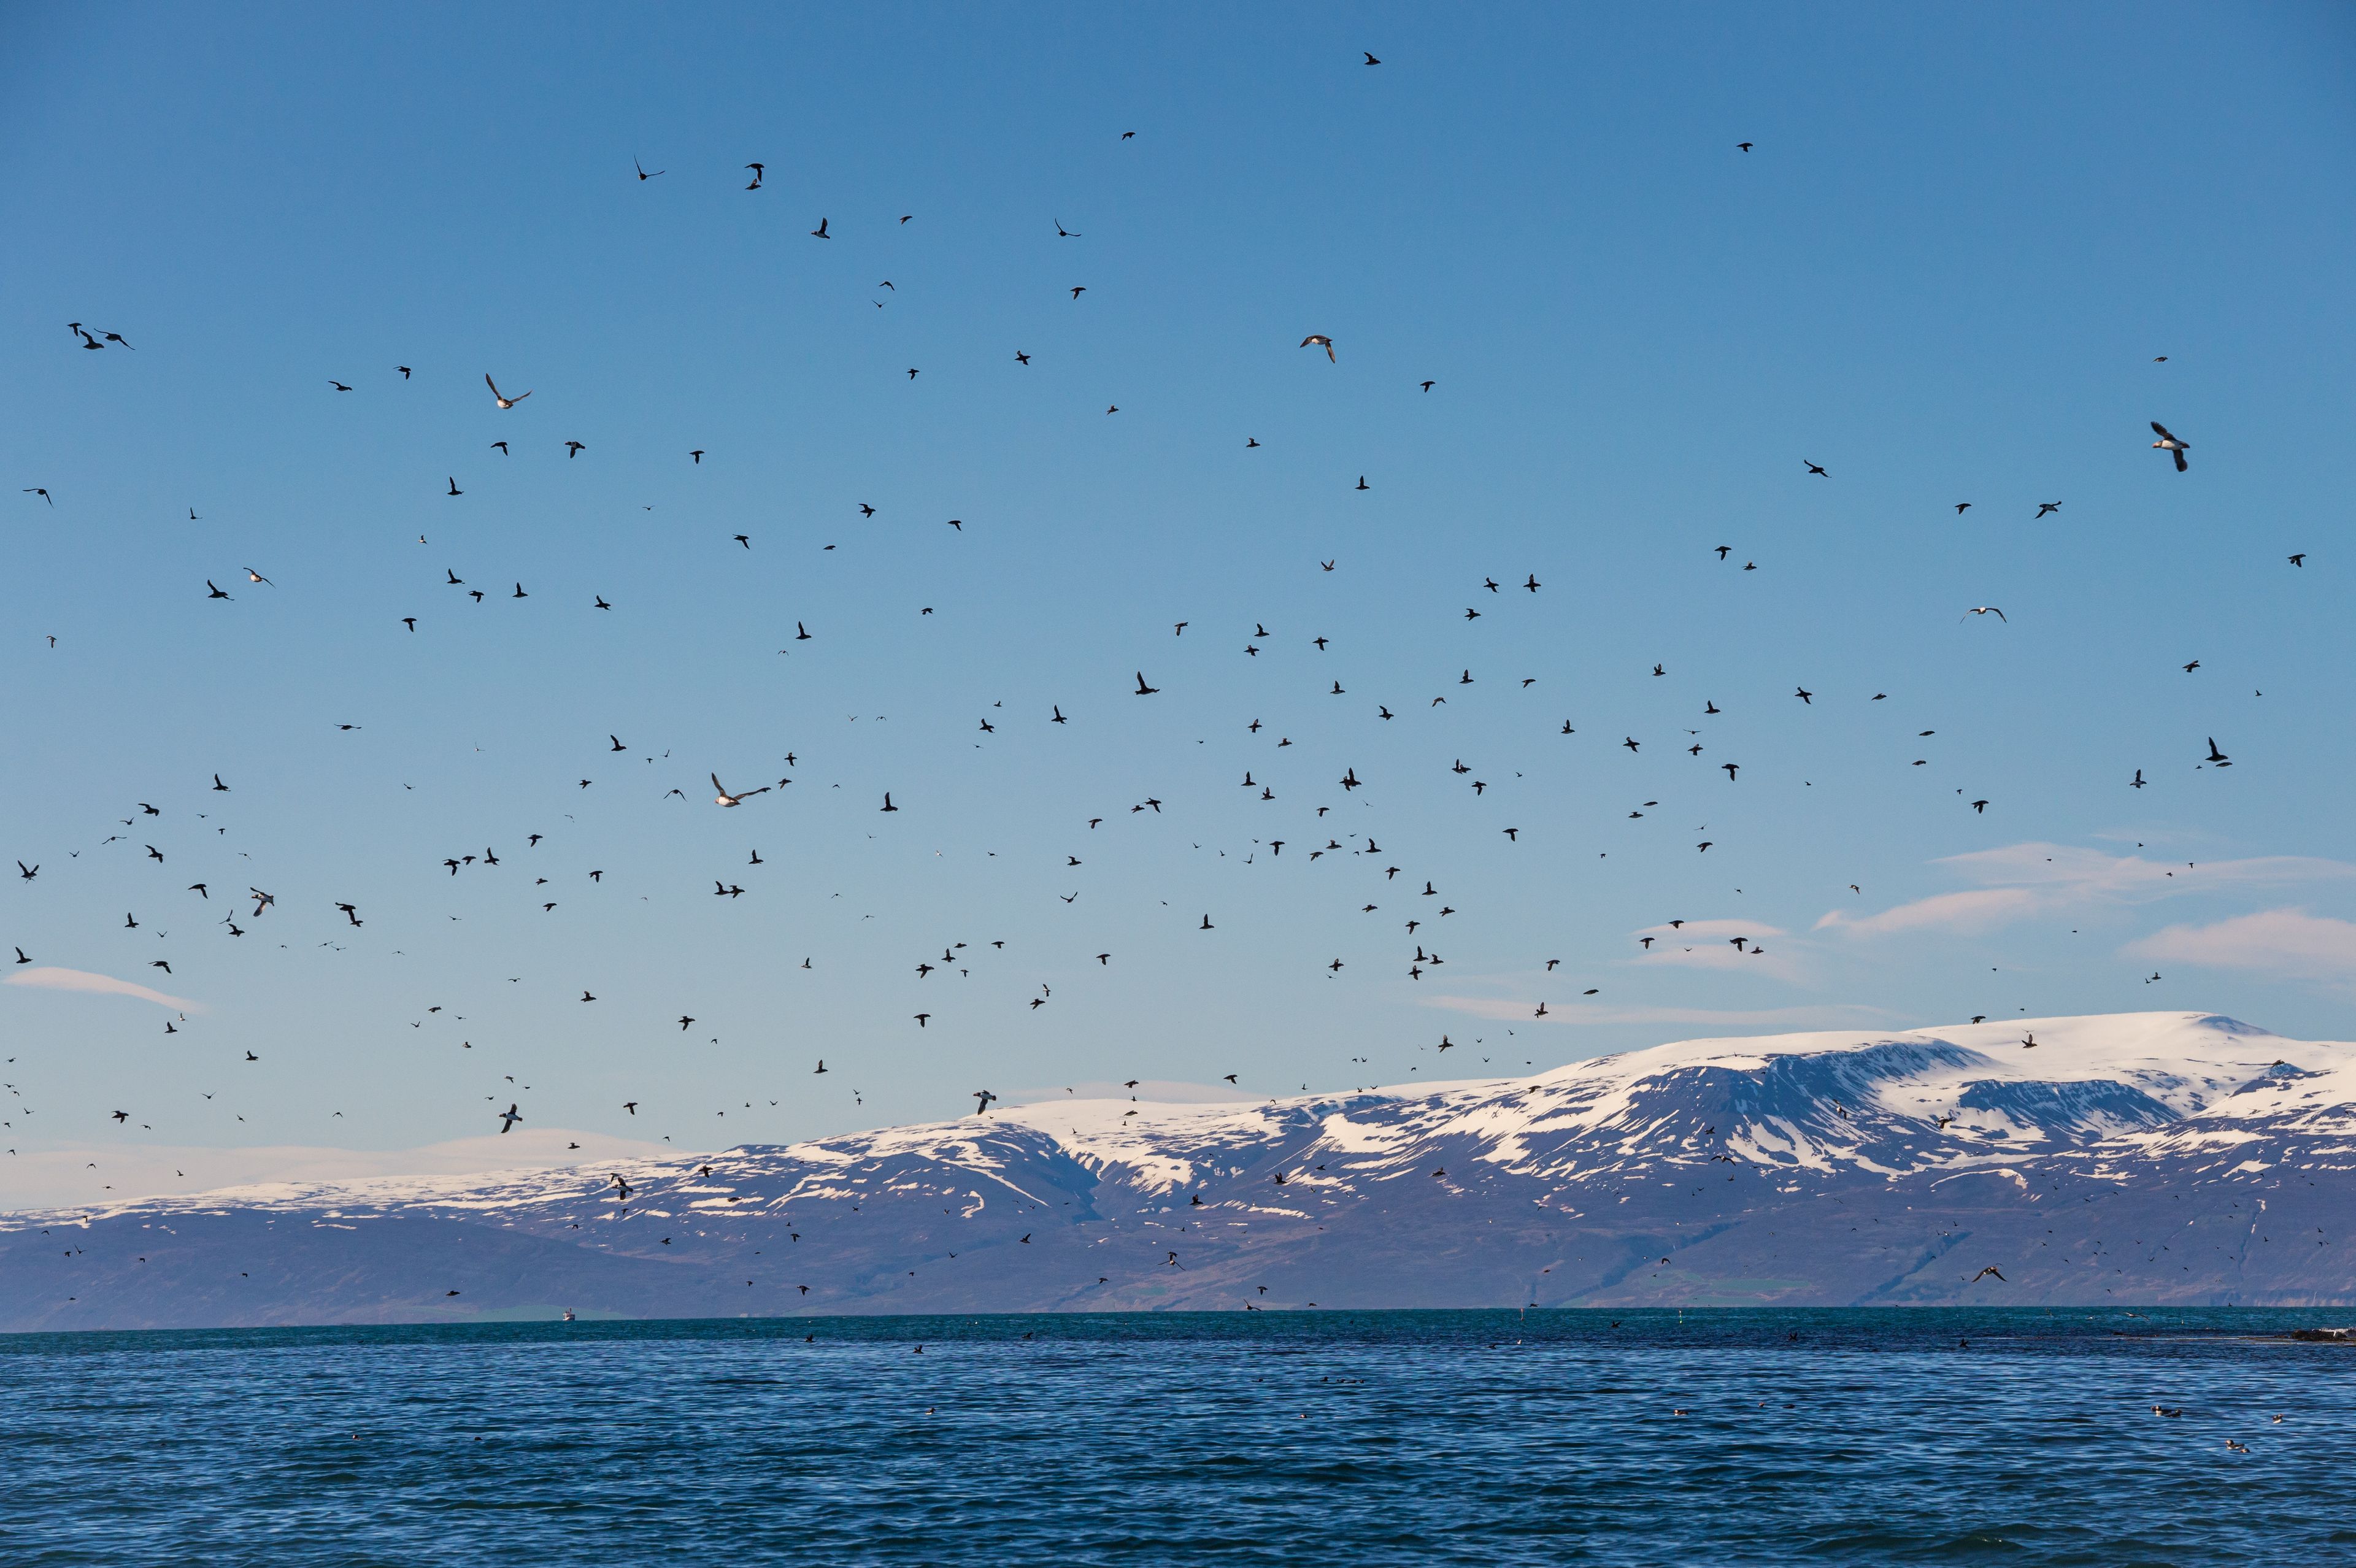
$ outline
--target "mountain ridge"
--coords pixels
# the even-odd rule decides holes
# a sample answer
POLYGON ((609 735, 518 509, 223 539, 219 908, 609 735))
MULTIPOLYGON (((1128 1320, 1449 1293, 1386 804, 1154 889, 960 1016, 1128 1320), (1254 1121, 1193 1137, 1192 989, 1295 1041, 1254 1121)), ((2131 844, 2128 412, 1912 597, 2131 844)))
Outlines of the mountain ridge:
POLYGON ((2356 1044, 2292 1040, 2215 1014, 2139 1013, 1887 1032, 1843 1031, 1673 1042, 1520 1075, 1240 1102, 1044 1101, 954 1119, 695 1156, 497 1174, 252 1184, 200 1194, 0 1214, 0 1328, 16 1329, 550 1317, 1165 1308, 2139 1302, 2314 1306, 2356 1301, 2356 1254, 2332 1227, 2356 1189, 2356 1044))

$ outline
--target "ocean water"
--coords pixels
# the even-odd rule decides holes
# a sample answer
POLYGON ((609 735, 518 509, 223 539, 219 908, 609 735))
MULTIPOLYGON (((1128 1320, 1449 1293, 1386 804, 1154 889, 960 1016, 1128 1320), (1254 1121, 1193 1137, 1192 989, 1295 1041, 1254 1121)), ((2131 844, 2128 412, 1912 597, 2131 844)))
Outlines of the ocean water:
POLYGON ((415 1568, 422 1564, 1742 1564, 1835 1563, 2176 1564, 2356 1563, 2356 1349, 2271 1338, 2356 1316, 2308 1310, 2034 1310, 1142 1315, 595 1323, 0 1337, 0 1560, 16 1568, 125 1563, 415 1568))

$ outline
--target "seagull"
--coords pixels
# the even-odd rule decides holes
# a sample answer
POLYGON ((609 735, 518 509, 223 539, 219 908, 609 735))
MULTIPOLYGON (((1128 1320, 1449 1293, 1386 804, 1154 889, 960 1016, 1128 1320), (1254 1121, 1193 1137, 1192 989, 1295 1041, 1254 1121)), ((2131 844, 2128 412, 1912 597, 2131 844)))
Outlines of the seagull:
POLYGON ((2184 453, 2190 444, 2175 437, 2159 421, 2152 421, 2149 427, 2161 438, 2151 444, 2153 448, 2171 452, 2177 471, 2182 473, 2187 471, 2188 465, 2184 453))
POLYGON ((506 397, 499 392, 490 376, 487 373, 485 378, 487 385, 491 391, 498 407, 502 410, 512 409, 517 403, 533 394, 529 390, 513 398, 506 397))
POLYGON ((1337 363, 1334 357, 1333 340, 1329 336, 1320 334, 1312 334, 1302 340, 1300 347, 1318 346, 1323 347, 1329 357, 1329 361, 1337 363))
POLYGON ((744 800, 762 793, 767 793, 771 786, 765 786, 734 795, 726 791, 714 773, 710 775, 716 793, 714 803, 723 807, 734 807, 744 800))

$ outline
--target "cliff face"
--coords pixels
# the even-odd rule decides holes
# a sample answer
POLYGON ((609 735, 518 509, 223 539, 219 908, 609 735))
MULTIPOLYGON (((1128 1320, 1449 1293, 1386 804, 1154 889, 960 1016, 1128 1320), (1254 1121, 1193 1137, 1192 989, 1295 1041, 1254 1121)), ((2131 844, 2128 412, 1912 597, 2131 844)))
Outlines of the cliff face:
POLYGON ((2356 1189, 2356 1046, 2288 1040, 2213 1015, 2140 1014, 1914 1031, 1680 1042, 1513 1079, 1211 1106, 1055 1101, 944 1123, 613 1168, 246 1188, 91 1210, 0 1215, 0 1328, 16 1329, 475 1319, 558 1315, 643 1317, 1158 1308, 2115 1303, 2286 1305, 2356 1303, 2356 1248, 2338 1230, 2356 1189))

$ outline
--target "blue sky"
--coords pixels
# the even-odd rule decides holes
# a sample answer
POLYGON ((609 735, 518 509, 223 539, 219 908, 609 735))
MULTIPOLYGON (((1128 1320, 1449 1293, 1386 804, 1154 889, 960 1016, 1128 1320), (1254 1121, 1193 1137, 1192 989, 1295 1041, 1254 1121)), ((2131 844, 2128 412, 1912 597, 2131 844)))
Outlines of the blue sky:
POLYGON ((712 1145, 956 1114, 969 1093, 1144 1078, 1281 1092, 1433 1075, 1443 1029, 1495 1070, 1697 1034, 2159 1008, 2223 1010, 2290 1034, 2340 1035, 2356 963, 2344 503, 2356 25, 2343 8, 1351 9, 822 13, 15 9, 0 24, 7 539, 0 852, 42 869, 0 892, 0 937, 48 969, 144 985, 203 1010, 27 983, 2 988, 16 1146, 424 1143, 487 1132, 489 1098, 551 1126, 712 1145), (238 938, 218 923, 247 885, 280 900, 238 938), (709 803, 711 771, 735 786, 794 780, 730 812, 709 803), (2155 418, 2194 443, 2188 475, 2149 447, 2155 418), (89 353, 68 321, 130 341, 89 353))

